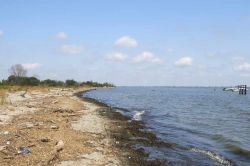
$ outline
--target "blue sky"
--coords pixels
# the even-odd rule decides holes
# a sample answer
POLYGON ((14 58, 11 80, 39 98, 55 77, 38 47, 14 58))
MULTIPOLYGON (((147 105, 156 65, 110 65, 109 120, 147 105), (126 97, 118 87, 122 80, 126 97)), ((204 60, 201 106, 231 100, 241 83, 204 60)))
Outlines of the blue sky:
POLYGON ((37 76, 41 79, 47 78, 64 80, 72 78, 81 81, 91 80, 112 82, 118 85, 165 85, 188 86, 211 86, 232 85, 244 83, 250 84, 250 5, 250 1, 246 0, 148 0, 128 0, 124 1, 112 0, 99 1, 95 0, 39 0, 33 1, 27 0, 0 1, 0 58, 0 80, 9 76, 8 70, 12 64, 22 64, 28 71, 28 75, 37 76))

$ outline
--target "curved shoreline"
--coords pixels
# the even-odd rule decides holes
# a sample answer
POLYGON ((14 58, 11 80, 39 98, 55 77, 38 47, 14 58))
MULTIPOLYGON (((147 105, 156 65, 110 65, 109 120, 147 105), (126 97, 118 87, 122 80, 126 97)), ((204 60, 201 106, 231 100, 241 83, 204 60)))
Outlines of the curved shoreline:
POLYGON ((0 110, 4 110, 0 114, 1 129, 0 134, 0 165, 32 165, 59 165, 64 166, 79 165, 161 165, 143 160, 146 155, 142 150, 133 150, 130 145, 132 145, 129 139, 132 134, 136 134, 129 128, 143 128, 139 125, 128 125, 128 119, 110 110, 107 105, 94 103, 82 98, 80 94, 91 89, 87 88, 79 88, 75 89, 67 88, 45 88, 43 89, 29 90, 24 97, 20 95, 24 93, 19 91, 8 94, 7 99, 11 101, 0 106, 0 110), (17 150, 21 147, 29 148, 29 154, 20 154, 17 150), (61 143, 58 151, 58 143, 61 143))
POLYGON ((146 131, 145 125, 140 121, 134 121, 118 112, 117 108, 113 108, 102 102, 81 96, 82 94, 95 89, 85 88, 38 88, 36 89, 29 89, 23 98, 23 92, 19 91, 8 93, 7 100, 11 101, 0 106, 0 125, 1 129, 0 134, 0 165, 16 165, 21 162, 24 165, 59 165, 63 166, 78 165, 151 165, 169 165, 168 161, 156 160, 148 160, 148 155, 143 148, 135 145, 139 145, 162 147, 169 147, 173 146, 157 139, 154 133, 146 131), (31 152, 27 155, 19 155, 17 149, 21 147, 27 147, 31 152), (56 146, 59 141, 62 147, 60 151, 55 151, 56 146))
MULTIPOLYGON (((147 160, 148 156, 148 155, 144 150, 143 148, 135 149, 136 145, 140 145, 136 147, 145 147, 168 148, 174 148, 172 149, 178 148, 186 150, 191 151, 194 149, 192 148, 190 149, 174 143, 170 143, 163 141, 162 141, 157 138, 155 133, 148 131, 146 125, 141 121, 137 121, 132 118, 125 115, 120 112, 116 111, 119 110, 124 110, 125 112, 129 111, 123 108, 113 107, 112 107, 105 103, 92 98, 86 97, 83 96, 82 92, 79 97, 81 97, 86 101, 94 103, 107 109, 105 110, 104 108, 104 116, 108 117, 110 119, 119 119, 119 121, 123 122, 126 127, 127 125, 127 129, 122 128, 118 131, 124 135, 129 135, 126 137, 120 138, 119 135, 112 135, 114 139, 117 139, 122 141, 123 142, 127 143, 128 147, 127 146, 124 150, 128 149, 134 153, 134 152, 139 151, 139 156, 137 156, 139 161, 145 162, 144 165, 171 165, 173 164, 169 161, 163 159, 161 160, 156 159, 151 161, 147 160), (147 162, 151 162, 150 164, 147 162)), ((237 165, 235 162, 230 159, 227 158, 215 153, 215 155, 214 156, 203 154, 215 162, 225 165, 237 165), (218 160, 216 159, 219 158, 218 160)), ((198 152, 205 151, 207 150, 202 150, 202 149, 198 152)), ((210 150, 206 152, 210 153, 210 150)), ((213 153, 212 151, 211 154, 213 153)))
POLYGON ((148 165, 152 166, 171 165, 171 163, 165 160, 153 159, 155 160, 148 160, 147 158, 149 154, 146 153, 143 148, 135 148, 136 145, 141 144, 147 146, 166 147, 170 148, 174 146, 174 145, 159 140, 154 133, 145 130, 146 128, 145 124, 141 121, 135 121, 124 115, 123 115, 115 109, 121 109, 119 108, 115 108, 111 107, 105 103, 99 101, 95 99, 83 96, 84 93, 89 92, 87 91, 75 93, 76 96, 86 102, 92 103, 100 107, 98 110, 98 114, 109 120, 110 125, 108 130, 110 137, 114 140, 115 144, 113 146, 120 149, 123 153, 118 156, 125 165, 148 165))
MULTIPOLYGON (((10 92, 6 98, 9 101, 0 106, 0 165, 16 165, 20 163, 24 165, 62 165, 60 166, 82 165, 173 165, 173 163, 165 160, 156 159, 148 153, 147 148, 166 148, 175 150, 183 147, 177 144, 160 141, 153 132, 147 130, 146 125, 141 121, 136 121, 122 113, 130 110, 113 107, 92 98, 83 97, 83 93, 95 89, 85 88, 40 88, 38 89, 29 89, 24 98, 22 97, 23 91, 10 92), (31 153, 27 155, 19 155, 17 149, 21 147, 30 147, 31 153), (59 142, 63 143, 63 149, 55 155, 54 151, 55 145, 59 142)), ((209 151, 205 151, 201 149, 196 149, 192 151, 208 154, 213 157, 209 151)), ((185 148, 183 150, 191 150, 185 148)))

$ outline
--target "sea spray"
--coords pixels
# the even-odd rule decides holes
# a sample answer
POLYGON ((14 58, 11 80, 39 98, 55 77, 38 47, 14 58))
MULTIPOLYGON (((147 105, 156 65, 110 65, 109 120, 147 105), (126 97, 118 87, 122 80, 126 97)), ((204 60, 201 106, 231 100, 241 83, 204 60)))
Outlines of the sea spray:
POLYGON ((218 154, 215 153, 207 150, 203 150, 196 148, 191 148, 190 151, 203 154, 207 156, 213 160, 217 162, 226 166, 233 166, 233 164, 228 160, 218 154))
POLYGON ((136 121, 141 121, 142 119, 142 115, 146 112, 144 111, 136 111, 135 114, 134 114, 132 119, 136 121))

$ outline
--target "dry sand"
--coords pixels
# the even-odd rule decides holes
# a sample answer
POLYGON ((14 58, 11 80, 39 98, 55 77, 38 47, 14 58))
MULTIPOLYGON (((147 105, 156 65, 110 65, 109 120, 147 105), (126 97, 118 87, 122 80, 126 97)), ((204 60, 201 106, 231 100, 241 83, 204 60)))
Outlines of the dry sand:
POLYGON ((119 157, 121 150, 113 145, 114 141, 110 136, 108 129, 110 128, 110 121, 96 112, 99 106, 90 102, 82 100, 73 94, 78 92, 87 90, 89 89, 70 89, 52 88, 44 91, 36 90, 28 91, 27 93, 22 91, 13 93, 8 93, 4 104, 0 105, 0 165, 58 165, 62 166, 93 165, 123 165, 119 157), (19 151, 21 147, 27 148, 29 154, 23 154, 19 151))

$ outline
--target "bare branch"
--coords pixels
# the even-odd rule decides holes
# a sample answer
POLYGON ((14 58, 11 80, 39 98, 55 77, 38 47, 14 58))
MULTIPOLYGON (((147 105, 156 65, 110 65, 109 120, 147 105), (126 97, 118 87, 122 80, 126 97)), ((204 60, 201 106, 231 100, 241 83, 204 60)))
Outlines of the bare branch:
POLYGON ((11 67, 9 70, 10 75, 12 75, 18 77, 25 77, 27 73, 27 70, 20 64, 16 64, 12 66, 11 67))

